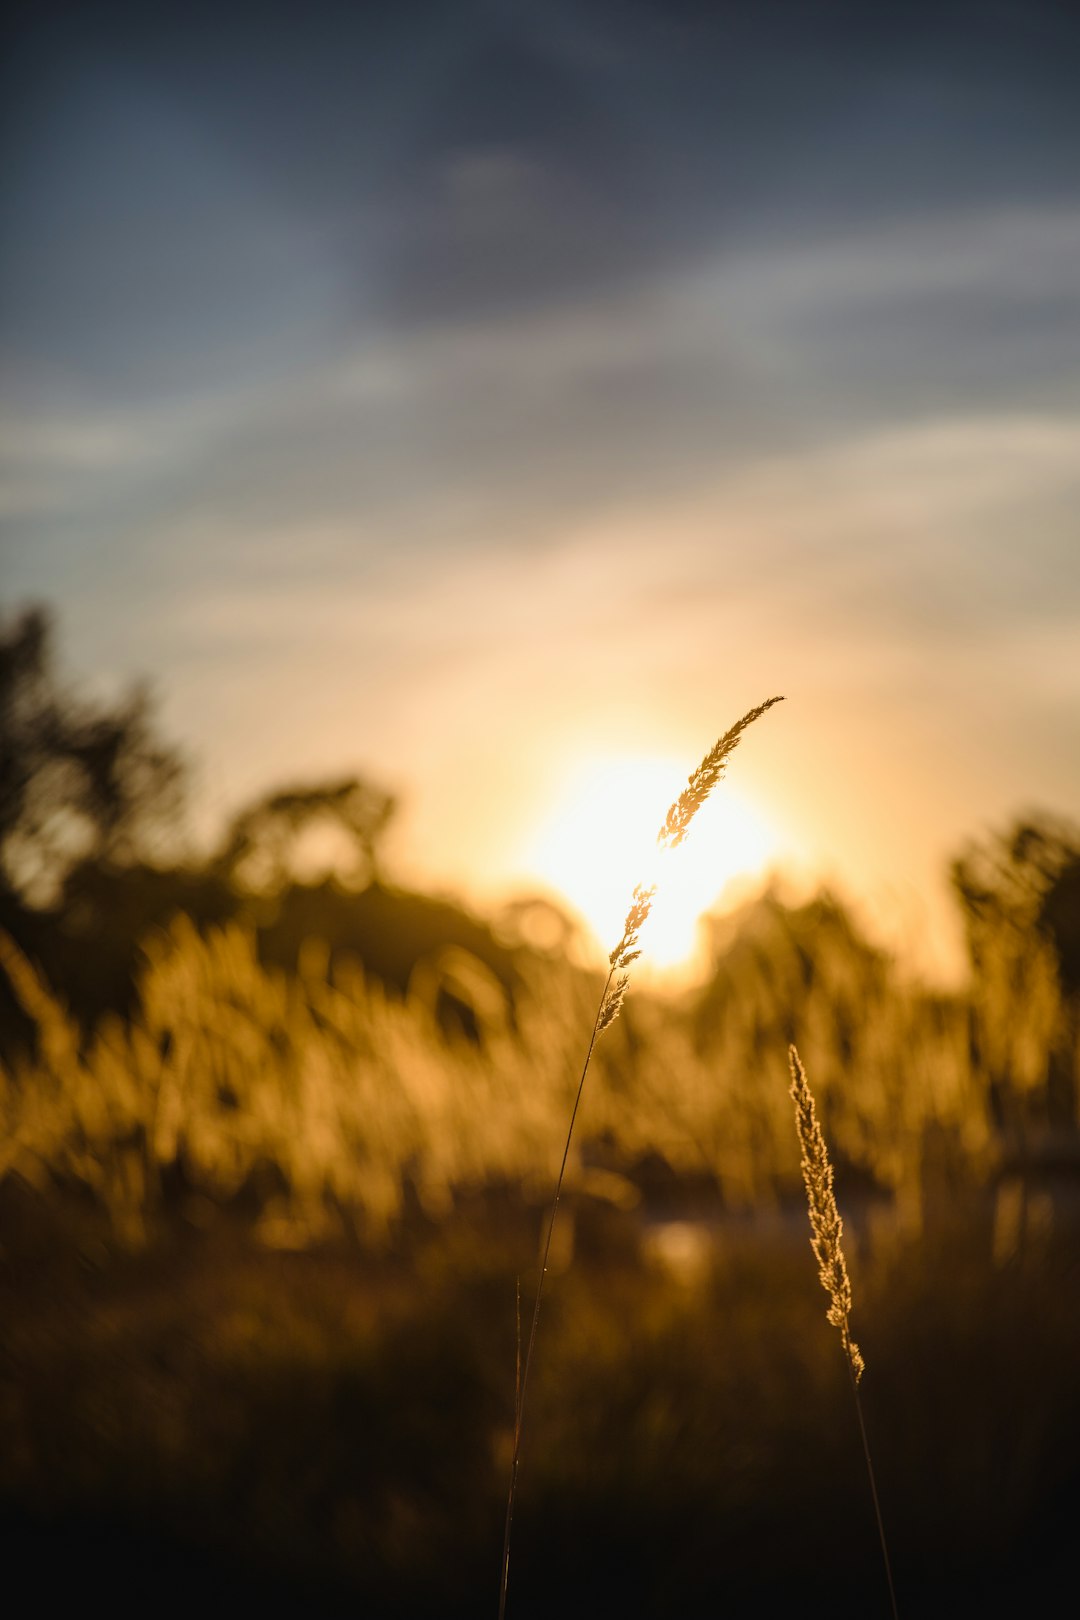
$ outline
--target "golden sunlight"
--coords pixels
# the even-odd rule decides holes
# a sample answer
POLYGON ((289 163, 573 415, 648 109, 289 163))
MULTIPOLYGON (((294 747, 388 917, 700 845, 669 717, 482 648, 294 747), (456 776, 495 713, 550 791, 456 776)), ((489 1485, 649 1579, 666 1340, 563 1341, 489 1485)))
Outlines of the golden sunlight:
POLYGON ((655 838, 668 807, 686 784, 686 767, 667 757, 616 757, 584 764, 568 776, 524 854, 528 869, 556 889, 581 914, 607 952, 619 937, 634 885, 642 881, 659 885, 653 909, 642 934, 643 964, 667 967, 686 964, 695 952, 698 921, 734 879, 758 876, 777 850, 777 832, 757 807, 724 782, 702 809, 689 838, 674 850, 659 851, 655 838))

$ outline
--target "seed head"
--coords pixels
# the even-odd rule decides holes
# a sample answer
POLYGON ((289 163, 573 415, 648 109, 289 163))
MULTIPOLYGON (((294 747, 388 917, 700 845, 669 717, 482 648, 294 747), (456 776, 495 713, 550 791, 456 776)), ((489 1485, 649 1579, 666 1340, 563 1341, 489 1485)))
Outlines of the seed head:
POLYGON ((807 1197, 812 1236, 812 1248, 819 1265, 819 1278, 831 1300, 826 1319, 840 1331, 843 1347, 856 1382, 860 1380, 865 1364, 858 1346, 851 1337, 849 1320, 852 1307, 852 1293, 841 1244, 842 1224, 833 1189, 833 1172, 823 1134, 816 1115, 814 1099, 796 1048, 793 1044, 789 1049, 791 1076, 790 1094, 794 1100, 797 1132, 802 1152, 801 1165, 807 1197))
POLYGON ((724 773, 727 761, 747 728, 770 708, 784 698, 775 696, 760 704, 746 714, 719 739, 688 779, 688 785, 670 808, 665 821, 658 835, 658 841, 664 848, 673 848, 681 843, 694 816, 724 773))

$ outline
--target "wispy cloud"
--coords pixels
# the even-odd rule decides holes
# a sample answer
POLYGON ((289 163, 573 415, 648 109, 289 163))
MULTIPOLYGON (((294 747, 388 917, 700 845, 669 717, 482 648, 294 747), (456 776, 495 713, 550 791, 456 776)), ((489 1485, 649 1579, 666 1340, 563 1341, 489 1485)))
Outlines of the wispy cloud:
POLYGON ((180 479, 189 511, 217 512, 232 535, 292 515, 329 524, 349 514, 437 546, 437 527, 424 514, 440 504, 466 512, 478 531, 518 513, 508 536, 549 533, 548 510, 602 504, 620 486, 635 499, 707 481, 711 468, 807 441, 846 443, 853 429, 925 416, 981 416, 993 408, 1009 420, 1068 407, 1080 365, 1080 212, 1045 208, 923 220, 846 237, 778 243, 768 252, 732 251, 605 298, 562 302, 523 321, 492 314, 401 333, 363 332, 331 360, 311 361, 271 388, 242 375, 201 393, 109 410, 60 394, 50 411, 13 393, 9 410, 20 422, 4 453, 3 472, 16 488, 43 487, 42 471, 57 474, 43 501, 58 515, 77 508, 87 536, 121 527, 151 545, 163 495, 173 509, 180 479), (64 483, 68 474, 104 469, 112 481, 64 483))

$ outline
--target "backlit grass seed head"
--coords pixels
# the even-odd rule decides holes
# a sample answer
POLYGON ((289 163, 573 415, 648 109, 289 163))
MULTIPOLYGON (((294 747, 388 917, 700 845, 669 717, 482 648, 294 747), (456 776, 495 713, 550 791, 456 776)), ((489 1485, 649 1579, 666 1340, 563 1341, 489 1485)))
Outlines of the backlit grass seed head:
MULTIPOLYGON (((746 729, 782 697, 772 697, 748 712, 720 738, 688 780, 688 786, 670 808, 657 840, 665 850, 681 843, 695 814, 723 774, 727 760, 746 729)), ((622 1007, 629 981, 628 968, 641 954, 638 944, 640 930, 649 916, 656 887, 639 884, 634 890, 622 937, 609 956, 610 974, 596 1022, 595 1035, 603 1033, 617 1018, 622 1007)))
POLYGON ((856 1382, 860 1381, 864 1368, 863 1357, 850 1333, 852 1293, 841 1243, 843 1228, 833 1189, 834 1174, 821 1128, 817 1118, 814 1099, 796 1048, 792 1045, 788 1050, 792 1078, 790 1092, 795 1106, 796 1126, 802 1154, 801 1165, 807 1196, 812 1236, 812 1248, 819 1265, 819 1278, 831 1300, 826 1319, 840 1331, 843 1347, 856 1382))
POLYGON ((623 935, 608 957, 611 970, 597 1017, 595 1035, 599 1036, 615 1021, 621 1010, 630 978, 628 967, 642 955, 638 945, 639 931, 649 916, 656 887, 639 885, 634 888, 632 901, 624 925, 623 935))
POLYGON ((624 932, 619 942, 610 954, 609 962, 612 970, 625 969, 641 954, 637 947, 639 932, 649 915, 657 885, 645 886, 639 884, 634 888, 632 901, 624 925, 624 932))
POLYGON ((607 987, 597 1019, 596 1034, 601 1034, 615 1021, 621 1010, 629 982, 629 973, 622 973, 607 987))
POLYGON ((782 696, 774 696, 755 707, 734 724, 716 743, 688 779, 688 785, 670 808, 658 835, 658 842, 665 848, 674 848, 682 842, 693 818, 723 775, 727 761, 747 728, 775 704, 783 700, 782 696))

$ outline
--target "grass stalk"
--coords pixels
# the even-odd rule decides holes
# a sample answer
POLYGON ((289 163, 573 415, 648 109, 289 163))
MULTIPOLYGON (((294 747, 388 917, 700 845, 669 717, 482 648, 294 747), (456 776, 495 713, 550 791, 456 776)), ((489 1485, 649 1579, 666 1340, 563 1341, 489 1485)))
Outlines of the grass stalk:
POLYGON ((513 1456, 505 1519, 499 1606, 499 1620, 504 1620, 507 1598, 511 1534, 520 1460, 524 1407, 537 1332, 553 1234, 563 1186, 575 1124, 593 1051, 600 1031, 601 1012, 610 987, 614 971, 613 967, 609 973, 597 1012, 576 1093, 546 1232, 539 1278, 523 1365, 520 1360, 519 1347, 513 1456))
POLYGON ((849 1374, 871 1494, 891 1605, 892 1620, 899 1620, 899 1615, 889 1552, 872 1459, 863 1413, 858 1380, 849 1362, 849 1374))
MULTIPOLYGON (((500 1620, 505 1620, 512 1527, 520 1464, 526 1399, 552 1242, 576 1122, 592 1057, 598 1039, 619 1015, 629 983, 629 968, 640 957, 639 935, 651 909, 655 888, 638 885, 634 890, 621 939, 609 955, 609 968, 596 1012, 574 1100, 547 1227, 524 1362, 517 1379, 513 1451, 505 1517, 498 1614, 500 1620)), ((747 713, 720 738, 689 777, 686 787, 670 808, 656 839, 662 849, 672 849, 682 842, 696 813, 723 775, 728 761, 746 729, 782 698, 773 696, 747 713)))
POLYGON ((834 1173, 809 1084, 795 1045, 788 1047, 791 1078, 790 1092, 795 1106, 796 1125, 812 1235, 811 1245, 819 1266, 819 1279, 831 1300, 826 1319, 839 1330, 850 1380, 867 1471, 890 1598, 893 1620, 899 1620, 890 1558, 859 1390, 866 1363, 850 1331, 852 1292, 841 1242, 843 1226, 834 1194, 834 1173))

